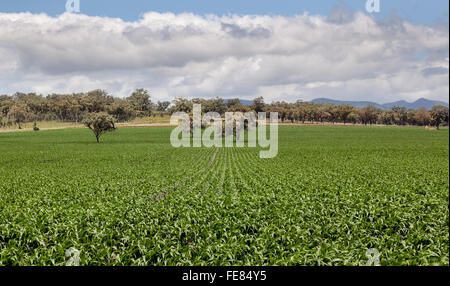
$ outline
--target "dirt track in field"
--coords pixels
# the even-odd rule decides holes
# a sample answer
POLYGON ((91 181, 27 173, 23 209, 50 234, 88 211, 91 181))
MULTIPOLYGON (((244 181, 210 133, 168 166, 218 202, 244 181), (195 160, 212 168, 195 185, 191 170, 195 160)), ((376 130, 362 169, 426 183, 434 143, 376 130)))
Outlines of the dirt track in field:
MULTIPOLYGON (((120 124, 116 124, 116 126, 121 128, 136 127, 176 127, 176 125, 172 125, 167 123, 162 123, 142 124, 124 124, 118 123, 120 124)), ((60 126, 62 127, 41 128, 40 127, 40 131, 51 130, 71 129, 72 128, 84 128, 84 126, 60 126)), ((31 128, 25 128, 23 129, 0 129, 0 133, 19 132, 33 131, 33 129, 31 128)))
MULTIPOLYGON (((345 124, 341 123, 334 123, 336 124, 330 123, 281 123, 281 122, 277 125, 282 126, 350 126, 348 127, 355 126, 364 126, 366 125, 361 124, 353 124, 349 123, 345 124)), ((139 127, 175 127, 178 125, 172 125, 169 123, 153 123, 135 124, 119 123, 115 125, 120 128, 139 127)), ((33 128, 15 129, 8 129, 2 128, 4 129, 0 129, 0 133, 19 132, 33 131, 33 128)), ((55 130, 75 128, 82 128, 85 126, 60 126, 62 127, 41 128, 39 129, 43 131, 48 130, 55 130)), ((426 128, 422 126, 404 126, 388 125, 391 127, 399 127, 420 128, 424 128, 430 130, 436 130, 436 128, 426 128)), ((387 125, 376 124, 366 126, 369 126, 385 127, 387 125)), ((441 126, 442 129, 449 128, 446 126, 441 126)))

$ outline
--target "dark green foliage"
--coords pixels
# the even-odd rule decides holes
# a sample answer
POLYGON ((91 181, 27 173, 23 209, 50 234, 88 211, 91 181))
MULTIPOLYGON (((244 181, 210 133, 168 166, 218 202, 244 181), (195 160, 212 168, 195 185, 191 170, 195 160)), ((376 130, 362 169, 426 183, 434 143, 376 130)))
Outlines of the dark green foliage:
POLYGON ((115 125, 111 116, 106 113, 100 112, 98 113, 91 113, 86 116, 85 117, 83 121, 84 124, 90 129, 91 129, 94 134, 96 138, 97 143, 99 143, 99 139, 100 137, 103 133, 112 131, 116 130, 115 125))
POLYGON ((435 105, 437 106, 433 106, 433 107, 430 113, 431 113, 432 121, 435 127, 436 126, 438 130, 439 129, 441 124, 449 121, 449 110, 447 107, 440 105, 435 105))

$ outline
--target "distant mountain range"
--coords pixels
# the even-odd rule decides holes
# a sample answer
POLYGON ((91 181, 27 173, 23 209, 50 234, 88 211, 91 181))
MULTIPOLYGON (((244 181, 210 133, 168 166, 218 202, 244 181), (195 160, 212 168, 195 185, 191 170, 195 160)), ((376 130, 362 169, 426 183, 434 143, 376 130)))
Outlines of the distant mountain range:
MULTIPOLYGON (((435 105, 443 105, 449 108, 449 104, 444 102, 440 101, 429 100, 424 98, 421 98, 413 102, 408 102, 404 100, 381 104, 375 102, 367 101, 347 101, 337 100, 325 98, 317 98, 309 102, 313 103, 331 103, 337 105, 342 105, 344 104, 353 106, 359 108, 365 107, 370 105, 381 109, 388 110, 395 106, 401 107, 405 107, 407 109, 418 109, 424 107, 427 109, 431 109, 435 105)), ((252 100, 246 100, 240 99, 241 105, 252 105, 252 100)), ((224 101, 225 103, 229 100, 225 99, 224 101)))
POLYGON ((405 107, 407 109, 418 109, 424 107, 427 109, 431 109, 435 105, 443 105, 447 107, 449 106, 449 104, 441 101, 427 100, 429 99, 421 98, 413 102, 408 102, 403 100, 399 101, 382 104, 377 103, 368 101, 343 101, 325 98, 318 98, 309 102, 316 103, 331 103, 337 105, 347 104, 359 108, 364 107, 370 105, 382 109, 388 110, 395 106, 401 107, 405 107))

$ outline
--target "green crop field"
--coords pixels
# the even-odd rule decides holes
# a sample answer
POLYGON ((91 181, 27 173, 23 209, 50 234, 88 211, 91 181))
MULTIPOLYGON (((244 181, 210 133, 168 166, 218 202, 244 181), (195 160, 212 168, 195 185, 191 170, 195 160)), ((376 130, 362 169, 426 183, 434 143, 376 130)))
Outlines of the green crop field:
POLYGON ((373 248, 378 249, 381 265, 449 265, 449 129, 434 131, 417 128, 383 127, 281 127, 280 131, 278 156, 273 159, 260 159, 258 148, 173 148, 168 141, 172 128, 123 128, 103 136, 99 145, 89 129, 72 129, 32 132, 0 133, 0 265, 66 265, 65 251, 72 247, 80 251, 80 265, 366 265, 366 250, 373 248))

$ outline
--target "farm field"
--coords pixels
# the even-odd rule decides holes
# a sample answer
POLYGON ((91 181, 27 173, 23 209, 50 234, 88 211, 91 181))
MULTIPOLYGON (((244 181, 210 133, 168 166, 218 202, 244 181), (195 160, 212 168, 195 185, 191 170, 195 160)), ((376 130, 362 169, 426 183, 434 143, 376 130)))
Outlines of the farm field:
POLYGON ((380 127, 280 126, 278 157, 271 159, 259 159, 259 148, 173 148, 169 141, 171 127, 145 128, 121 128, 102 137, 101 144, 96 144, 91 131, 85 128, 28 132, 0 133, 0 265, 66 265, 65 251, 72 247, 80 251, 80 265, 366 265, 366 249, 376 248, 379 252, 381 265, 449 265, 449 130, 430 131, 419 128, 380 127))

